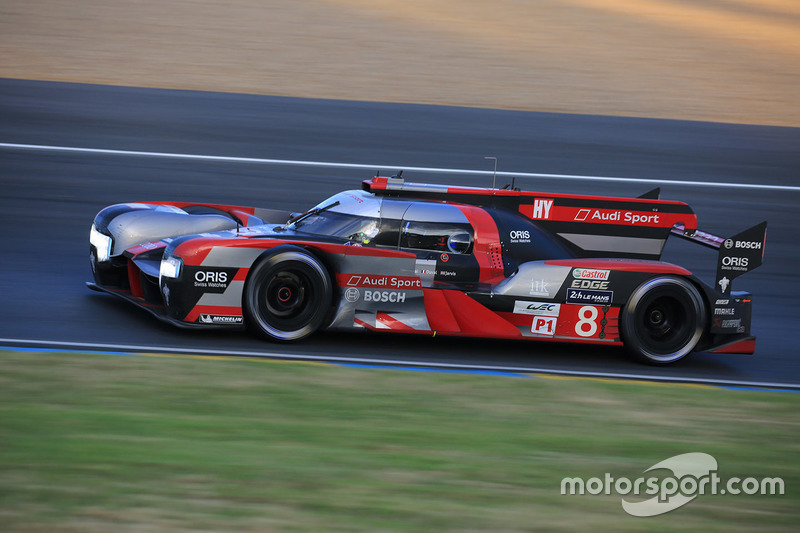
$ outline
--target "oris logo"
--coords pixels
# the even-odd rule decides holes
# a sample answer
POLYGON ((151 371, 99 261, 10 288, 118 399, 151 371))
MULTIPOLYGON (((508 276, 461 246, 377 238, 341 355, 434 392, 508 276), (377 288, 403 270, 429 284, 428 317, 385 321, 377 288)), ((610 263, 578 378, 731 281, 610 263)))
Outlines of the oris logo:
POLYGON ((196 272, 194 277, 196 282, 203 283, 227 283, 228 279, 228 274, 225 272, 203 271, 196 272))
POLYGON ((726 267, 734 267, 747 268, 749 263, 749 259, 745 257, 724 257, 722 260, 722 265, 726 267))
POLYGON ((511 239, 516 240, 526 239, 530 239, 530 232, 526 230, 514 230, 516 231, 511 231, 509 235, 511 239))

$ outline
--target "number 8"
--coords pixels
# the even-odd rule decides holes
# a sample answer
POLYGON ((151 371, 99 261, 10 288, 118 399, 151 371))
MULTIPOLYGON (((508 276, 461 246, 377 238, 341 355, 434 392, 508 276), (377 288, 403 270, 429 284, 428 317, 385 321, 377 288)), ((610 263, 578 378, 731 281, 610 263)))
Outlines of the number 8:
POLYGON ((591 337, 596 333, 598 328, 596 320, 598 318, 599 312, 597 308, 592 306, 584 306, 579 309, 578 314, 579 320, 575 325, 575 331, 578 336, 585 337, 591 337), (588 325, 588 332, 584 327, 588 325))

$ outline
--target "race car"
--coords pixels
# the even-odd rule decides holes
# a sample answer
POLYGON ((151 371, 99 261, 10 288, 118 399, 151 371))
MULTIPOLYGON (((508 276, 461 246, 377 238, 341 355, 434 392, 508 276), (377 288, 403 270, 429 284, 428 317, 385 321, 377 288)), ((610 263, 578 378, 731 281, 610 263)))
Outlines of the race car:
POLYGON ((133 303, 166 322, 188 328, 250 328, 271 341, 298 341, 322 329, 346 329, 624 346, 635 357, 652 364, 672 363, 695 351, 753 354, 756 342, 750 331, 752 300, 750 293, 732 290, 733 279, 761 265, 765 248, 766 221, 727 239, 697 230, 697 217, 686 203, 659 199, 659 189, 633 198, 531 192, 508 186, 502 189, 411 183, 398 176, 364 180, 362 188, 338 193, 305 213, 226 205, 173 202, 122 203, 99 211, 90 230, 90 262, 95 282, 86 285, 133 303), (717 271, 714 285, 706 284, 684 268, 659 260, 670 234, 717 250, 717 271))

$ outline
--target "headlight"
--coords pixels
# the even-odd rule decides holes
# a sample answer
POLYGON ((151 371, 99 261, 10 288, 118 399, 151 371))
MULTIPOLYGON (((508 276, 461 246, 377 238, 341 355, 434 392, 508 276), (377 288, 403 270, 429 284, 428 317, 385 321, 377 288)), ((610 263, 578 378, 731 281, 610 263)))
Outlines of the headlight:
POLYGON ((97 254, 97 262, 103 262, 108 261, 111 255, 112 245, 112 238, 99 232, 93 224, 90 231, 90 244, 96 248, 97 254))
POLYGON ((160 266, 160 278, 175 278, 179 277, 183 261, 179 258, 171 256, 162 259, 160 266))

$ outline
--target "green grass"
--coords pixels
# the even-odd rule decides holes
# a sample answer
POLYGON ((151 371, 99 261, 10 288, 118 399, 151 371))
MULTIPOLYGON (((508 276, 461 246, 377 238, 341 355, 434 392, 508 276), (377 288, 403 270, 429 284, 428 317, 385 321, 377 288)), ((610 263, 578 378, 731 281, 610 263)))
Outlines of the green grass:
POLYGON ((0 530, 33 532, 180 531, 437 531, 715 531, 796 531, 800 512, 800 444, 800 394, 568 379, 518 378, 239 360, 0 351, 0 530), (653 518, 631 518, 621 509, 620 496, 561 496, 560 483, 563 477, 641 477, 645 469, 670 456, 703 451, 718 459, 720 478, 782 476, 787 487, 784 496, 704 495, 676 511, 653 518))

